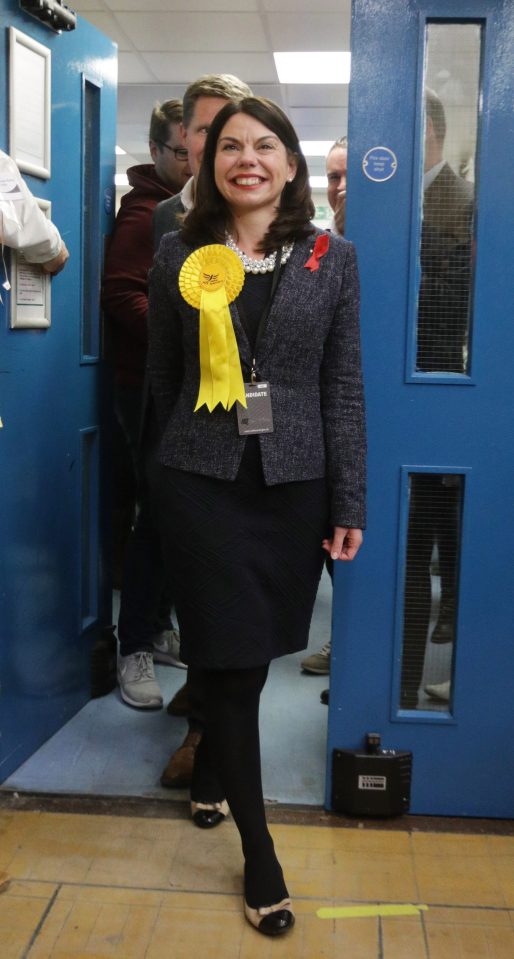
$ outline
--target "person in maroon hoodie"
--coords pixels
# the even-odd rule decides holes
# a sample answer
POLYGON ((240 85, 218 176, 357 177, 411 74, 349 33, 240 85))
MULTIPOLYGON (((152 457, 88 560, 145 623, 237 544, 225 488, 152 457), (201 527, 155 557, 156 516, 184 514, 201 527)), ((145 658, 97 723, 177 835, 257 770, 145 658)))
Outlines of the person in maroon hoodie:
MULTIPOLYGON (((151 512, 139 452, 139 441, 143 405, 147 344, 148 273, 153 257, 152 215, 156 204, 180 191, 190 176, 187 151, 181 139, 182 102, 174 99, 155 106, 150 120, 149 147, 153 162, 130 167, 126 173, 132 190, 123 197, 107 253, 104 272, 102 301, 106 320, 110 354, 114 369, 115 415, 126 443, 133 472, 133 488, 139 510, 151 512)), ((153 660, 180 666, 179 637, 170 619, 171 597, 165 583, 158 536, 150 520, 133 531, 128 541, 124 559, 118 635, 120 646, 118 673, 121 695, 125 702, 137 708, 158 708, 162 706, 162 696, 154 672, 153 660)))

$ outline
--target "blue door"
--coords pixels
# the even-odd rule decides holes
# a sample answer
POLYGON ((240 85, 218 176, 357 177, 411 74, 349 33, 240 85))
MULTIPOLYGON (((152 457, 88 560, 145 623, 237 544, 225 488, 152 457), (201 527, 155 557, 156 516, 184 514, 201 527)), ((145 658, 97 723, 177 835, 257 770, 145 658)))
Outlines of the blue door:
POLYGON ((514 602, 513 416, 514 296, 512 246, 514 199, 512 160, 514 153, 514 4, 505 0, 353 0, 347 235, 357 244, 363 292, 362 324, 369 425, 369 526, 363 550, 351 568, 338 568, 335 586, 329 748, 360 748, 367 732, 379 732, 386 747, 413 751, 412 813, 510 818, 514 808, 514 736, 513 661, 514 602))
MULTIPOLYGON (((75 31, 58 34, 20 11, 17 0, 2 3, 0 66, 4 95, 0 102, 0 147, 13 153, 13 118, 18 128, 18 147, 29 119, 37 139, 44 125, 40 114, 31 116, 39 97, 19 98, 8 81, 15 43, 21 45, 23 56, 31 57, 30 38, 45 49, 51 72, 51 94, 48 106, 51 151, 49 176, 25 175, 33 195, 51 204, 51 214, 72 255, 63 273, 52 279, 47 328, 11 327, 17 308, 13 294, 1 289, 0 320, 0 649, 0 781, 6 777, 90 698, 90 651, 100 628, 110 622, 109 585, 106 574, 101 482, 105 435, 102 394, 99 288, 104 236, 110 231, 114 207, 114 167, 116 54, 114 45, 79 17, 75 31)), ((6 256, 8 274, 12 275, 16 264, 6 256)), ((30 70, 24 73, 30 86, 30 70)))

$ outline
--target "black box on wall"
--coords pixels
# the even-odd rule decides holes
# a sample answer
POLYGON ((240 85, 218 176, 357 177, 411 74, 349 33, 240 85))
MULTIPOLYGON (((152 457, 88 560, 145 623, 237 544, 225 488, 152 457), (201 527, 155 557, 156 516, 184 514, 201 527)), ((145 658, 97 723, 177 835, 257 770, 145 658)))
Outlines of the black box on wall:
POLYGON ((334 811, 357 816, 394 816, 407 812, 410 805, 410 793, 412 770, 412 752, 381 749, 379 734, 368 734, 366 738, 366 749, 361 751, 334 749, 332 757, 332 806, 334 811))

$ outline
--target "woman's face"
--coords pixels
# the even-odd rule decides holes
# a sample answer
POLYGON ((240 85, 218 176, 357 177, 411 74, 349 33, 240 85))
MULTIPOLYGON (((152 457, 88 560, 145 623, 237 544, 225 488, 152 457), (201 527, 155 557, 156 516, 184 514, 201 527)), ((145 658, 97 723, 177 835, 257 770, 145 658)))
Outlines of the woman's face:
POLYGON ((296 161, 288 155, 284 145, 278 136, 256 119, 242 112, 231 117, 222 129, 216 147, 214 170, 216 186, 233 212, 239 214, 254 211, 269 210, 270 218, 274 219, 285 184, 293 180, 296 173, 296 161))

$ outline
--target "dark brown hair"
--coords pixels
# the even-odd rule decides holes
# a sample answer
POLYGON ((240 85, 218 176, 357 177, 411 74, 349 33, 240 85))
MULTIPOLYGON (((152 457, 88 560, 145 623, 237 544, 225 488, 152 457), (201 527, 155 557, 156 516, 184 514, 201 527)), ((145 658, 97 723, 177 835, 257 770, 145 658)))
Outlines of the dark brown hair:
MULTIPOLYGON (((171 99, 160 103, 156 103, 152 112, 150 121, 149 140, 156 142, 158 144, 166 143, 170 134, 170 125, 178 125, 182 120, 183 113, 182 108, 182 101, 175 99, 171 99)), ((160 144, 159 148, 162 153, 164 149, 160 144)))
POLYGON ((291 240, 304 238, 314 231, 311 220, 314 215, 314 207, 311 197, 307 165, 294 128, 281 108, 272 101, 258 97, 248 97, 236 102, 228 102, 216 116, 211 125, 207 137, 203 159, 195 191, 195 206, 187 216, 182 229, 183 240, 192 246, 207 242, 225 242, 225 231, 230 228, 231 216, 228 205, 216 186, 214 174, 214 166, 218 139, 225 125, 232 116, 242 113, 254 118, 275 134, 283 144, 289 156, 296 159, 297 169, 293 182, 285 184, 276 216, 262 242, 261 249, 266 254, 291 240))

